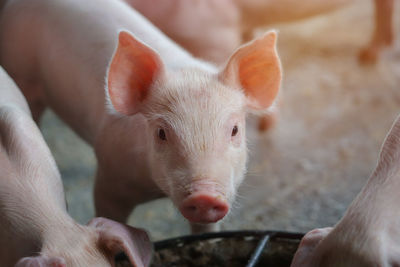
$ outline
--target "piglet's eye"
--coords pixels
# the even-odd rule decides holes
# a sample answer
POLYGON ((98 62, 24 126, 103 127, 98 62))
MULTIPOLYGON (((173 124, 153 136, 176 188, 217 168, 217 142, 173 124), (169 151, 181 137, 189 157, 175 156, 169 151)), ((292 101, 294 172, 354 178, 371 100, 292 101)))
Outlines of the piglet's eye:
POLYGON ((230 135, 235 136, 236 136, 238 132, 238 127, 239 126, 235 125, 232 130, 232 134, 230 135))
POLYGON ((162 141, 166 141, 167 140, 165 131, 163 129, 159 128, 158 131, 158 135, 159 139, 164 140, 162 141))

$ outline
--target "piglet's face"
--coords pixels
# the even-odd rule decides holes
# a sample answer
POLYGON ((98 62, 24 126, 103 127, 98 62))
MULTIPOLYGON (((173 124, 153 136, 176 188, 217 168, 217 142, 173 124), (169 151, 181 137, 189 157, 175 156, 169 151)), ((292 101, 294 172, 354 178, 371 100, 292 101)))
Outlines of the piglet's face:
POLYGON ((156 182, 159 186, 172 200, 186 218, 193 222, 206 223, 218 221, 228 212, 230 203, 234 198, 236 189, 242 180, 246 161, 245 120, 245 99, 243 93, 238 90, 233 90, 219 82, 216 77, 200 71, 189 70, 171 74, 162 82, 156 83, 157 89, 153 91, 143 111, 149 122, 149 134, 151 138, 151 146, 150 151, 152 160, 155 167, 152 171, 156 182))
POLYGON ((213 223, 223 218, 228 212, 238 186, 241 182, 245 171, 246 159, 245 114, 248 109, 268 109, 276 97, 281 80, 280 64, 275 49, 276 34, 272 32, 238 49, 219 72, 189 68, 178 70, 168 70, 157 53, 150 48, 135 39, 128 32, 120 32, 119 44, 109 68, 108 79, 108 93, 112 104, 117 111, 128 116, 141 112, 147 119, 150 142, 149 152, 154 180, 158 185, 171 199, 189 221, 196 223, 213 223))

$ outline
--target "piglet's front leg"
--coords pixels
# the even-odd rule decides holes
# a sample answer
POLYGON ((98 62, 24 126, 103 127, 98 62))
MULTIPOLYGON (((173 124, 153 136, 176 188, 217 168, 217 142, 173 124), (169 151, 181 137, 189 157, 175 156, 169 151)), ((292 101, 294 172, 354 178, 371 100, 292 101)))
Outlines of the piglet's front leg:
POLYGON ((124 165, 114 167, 104 162, 102 158, 98 156, 99 160, 99 165, 96 175, 94 192, 94 196, 96 212, 96 216, 108 218, 122 223, 126 222, 131 212, 136 206, 145 202, 159 198, 165 195, 153 184, 152 180, 137 168, 135 170, 132 176, 130 171, 123 171, 127 169, 124 165))
POLYGON ((291 267, 324 266, 400 266, 400 209, 398 205, 400 199, 400 119, 398 118, 387 137, 382 148, 376 169, 363 189, 352 203, 339 223, 330 232, 319 229, 309 232, 303 239, 292 263, 291 267))
POLYGON ((117 176, 106 175, 104 171, 98 170, 97 172, 94 192, 96 211, 96 217, 102 217, 109 218, 119 222, 126 222, 129 215, 136 205, 144 201, 141 198, 143 193, 139 190, 135 190, 135 187, 124 181, 117 176))
POLYGON ((373 35, 371 40, 369 44, 365 48, 361 50, 359 57, 359 61, 365 64, 372 63, 376 62, 382 49, 392 44, 394 39, 393 32, 393 22, 392 24, 393 16, 393 12, 394 0, 375 0, 375 27, 373 35))

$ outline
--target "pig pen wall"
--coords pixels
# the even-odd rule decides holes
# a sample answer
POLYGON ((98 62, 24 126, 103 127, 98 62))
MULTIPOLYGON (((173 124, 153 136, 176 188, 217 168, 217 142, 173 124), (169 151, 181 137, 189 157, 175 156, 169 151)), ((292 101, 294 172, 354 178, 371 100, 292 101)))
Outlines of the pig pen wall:
MULTIPOLYGON (((342 215, 348 205, 364 184, 375 165, 381 143, 400 109, 400 3, 395 1, 395 30, 397 38, 392 48, 383 54, 379 63, 373 66, 360 66, 357 61, 357 55, 361 47, 368 43, 373 27, 373 14, 372 1, 360 0, 336 12, 291 24, 273 26, 279 30, 278 48, 283 64, 284 76, 281 97, 281 112, 278 125, 265 136, 257 134, 255 118, 249 118, 248 135, 250 153, 247 177, 240 189, 233 211, 222 225, 222 229, 262 229, 300 231, 304 232, 316 227, 334 225, 342 215)), ((81 223, 85 223, 94 215, 92 195, 94 173, 96 164, 92 149, 85 144, 48 110, 41 124, 41 128, 61 170, 70 214, 81 223)), ((188 233, 189 227, 169 200, 163 199, 139 206, 129 219, 130 223, 150 230, 152 238, 156 240, 188 233)))

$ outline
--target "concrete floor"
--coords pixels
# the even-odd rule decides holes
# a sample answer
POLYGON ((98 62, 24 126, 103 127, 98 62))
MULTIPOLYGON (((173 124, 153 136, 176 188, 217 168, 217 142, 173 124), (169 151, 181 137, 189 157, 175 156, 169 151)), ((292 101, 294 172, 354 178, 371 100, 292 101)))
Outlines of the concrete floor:
MULTIPOLYGON (((381 143, 400 110, 400 26, 400 6, 398 2, 395 10, 397 39, 392 49, 386 51, 376 66, 360 66, 357 61, 358 50, 368 42, 372 29, 373 15, 370 1, 358 1, 352 5, 331 14, 296 23, 276 26, 279 31, 279 52, 283 62, 284 76, 281 98, 281 113, 278 125, 266 135, 260 136, 255 130, 255 118, 249 118, 248 135, 250 154, 247 177, 240 189, 234 209, 222 225, 222 229, 266 229, 300 231, 304 232, 316 227, 334 225, 342 215, 348 205, 364 184, 374 167, 381 143)), ((81 223, 86 223, 93 215, 92 187, 96 163, 92 149, 85 144, 50 112, 46 112, 41 128, 55 156, 63 177, 70 214, 81 223)), ((189 233, 189 227, 169 200, 162 199, 141 206, 130 216, 130 223, 149 229, 153 240, 157 240, 189 233)))

